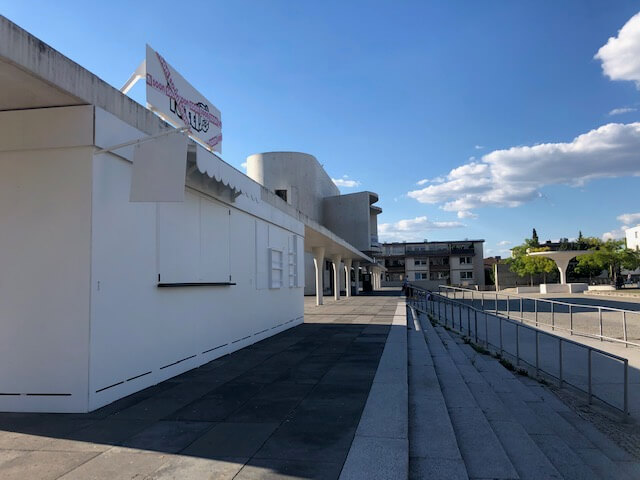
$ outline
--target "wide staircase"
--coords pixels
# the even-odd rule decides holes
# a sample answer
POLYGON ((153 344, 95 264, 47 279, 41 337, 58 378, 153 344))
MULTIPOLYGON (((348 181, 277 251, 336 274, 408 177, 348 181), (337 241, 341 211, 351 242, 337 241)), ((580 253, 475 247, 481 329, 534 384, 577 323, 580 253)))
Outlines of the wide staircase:
POLYGON ((512 373, 491 356, 479 353, 460 337, 431 322, 425 315, 421 314, 416 318, 414 309, 407 308, 409 409, 409 479, 569 479, 582 480, 599 479, 640 480, 640 462, 572 410, 547 388, 533 379, 512 373))

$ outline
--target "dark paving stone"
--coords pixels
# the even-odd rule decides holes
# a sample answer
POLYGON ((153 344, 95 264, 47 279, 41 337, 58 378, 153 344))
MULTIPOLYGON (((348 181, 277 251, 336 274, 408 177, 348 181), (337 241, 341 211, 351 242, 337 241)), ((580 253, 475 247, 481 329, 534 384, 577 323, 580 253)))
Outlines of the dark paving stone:
POLYGON ((293 421, 284 424, 269 438, 261 449, 254 455, 255 459, 263 458, 276 459, 285 459, 306 462, 322 462, 343 464, 346 457, 355 433, 355 427, 346 427, 342 425, 319 421, 314 423, 298 423, 293 421))
POLYGON ((301 479, 324 480, 333 480, 338 479, 343 465, 339 463, 310 462, 298 461, 294 460, 254 458, 247 463, 234 478, 234 480, 286 480, 301 479))
POLYGON ((182 454, 214 459, 222 457, 251 457, 264 443, 278 427, 278 423, 219 423, 181 452, 182 454))
POLYGON ((291 415, 288 421, 298 424, 307 424, 321 422, 327 425, 338 425, 342 427, 357 427, 368 395, 364 394, 359 397, 350 396, 340 397, 332 399, 320 398, 311 395, 301 402, 291 415))
POLYGON ((121 444, 125 447, 169 453, 176 453, 182 450, 188 446, 214 425, 213 423, 199 422, 186 422, 162 421, 154 424, 121 444))
POLYGON ((217 388, 211 392, 174 413, 166 417, 166 420, 205 421, 213 422, 222 421, 257 394, 264 386, 264 384, 248 383, 239 383, 229 382, 217 388))
POLYGON ((227 421, 232 422, 238 422, 259 423, 263 422, 272 423, 281 423, 298 405, 309 392, 313 386, 307 384, 285 383, 278 382, 267 386, 257 395, 238 410, 228 417, 227 421))

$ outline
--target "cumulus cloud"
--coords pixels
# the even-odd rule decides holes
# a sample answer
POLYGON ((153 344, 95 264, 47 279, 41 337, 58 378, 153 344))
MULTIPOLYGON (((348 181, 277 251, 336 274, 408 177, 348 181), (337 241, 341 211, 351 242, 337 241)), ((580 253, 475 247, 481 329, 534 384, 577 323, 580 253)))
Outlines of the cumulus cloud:
POLYGON ((611 231, 607 232, 606 232, 602 235, 602 239, 606 241, 607 240, 616 240, 625 238, 625 231, 630 227, 622 225, 619 229, 615 229, 611 231))
POLYGON ((441 183, 445 181, 445 177, 436 177, 432 179, 427 178, 419 180, 419 181, 415 183, 420 186, 430 183, 441 183))
POLYGON ((338 179, 336 179, 332 178, 333 183, 337 186, 339 187, 352 188, 356 187, 360 185, 360 182, 356 180, 349 179, 349 175, 343 175, 343 177, 338 179))
POLYGON ((440 204, 445 211, 467 212, 473 209, 486 206, 516 207, 542 196, 540 189, 545 186, 561 184, 579 187, 596 178, 640 175, 640 123, 622 124, 610 123, 574 138, 571 142, 538 144, 533 146, 522 146, 489 152, 478 161, 470 162, 453 169, 447 174, 444 182, 408 192, 408 196, 422 203, 440 204))
POLYGON ((609 38, 606 44, 600 48, 594 58, 602 62, 603 73, 612 80, 624 80, 636 82, 637 87, 640 88, 640 12, 627 21, 627 22, 619 31, 617 36, 609 38))
POLYGON ((623 107, 619 108, 616 108, 611 110, 608 114, 610 116, 618 115, 627 113, 637 111, 637 109, 632 107, 623 107))
POLYGON ((469 211, 458 211, 457 213, 457 217, 462 219, 467 218, 471 218, 473 219, 478 218, 478 215, 473 213, 469 211))
POLYGON ((503 240, 498 243, 499 246, 504 246, 512 244, 512 242, 507 240, 503 240))
POLYGON ((240 163, 242 164, 240 165, 242 169, 246 170, 247 168, 247 162, 242 162, 244 163, 240 163))
POLYGON ((626 213, 619 215, 616 219, 625 225, 632 226, 639 224, 640 224, 640 212, 636 213, 626 213))
POLYGON ((457 228, 466 226, 458 221, 430 221, 427 216, 420 216, 412 219, 405 219, 392 223, 383 223, 378 225, 378 234, 383 241, 421 241, 426 237, 425 233, 430 230, 438 229, 457 228))
POLYGON ((606 241, 610 239, 622 239, 626 237, 625 233, 627 229, 640 223, 640 212, 635 213, 625 213, 618 216, 616 218, 622 225, 617 229, 606 232, 602 235, 602 239, 606 241))
POLYGON ((483 149, 485 147, 481 145, 476 145, 473 147, 477 150, 483 149))

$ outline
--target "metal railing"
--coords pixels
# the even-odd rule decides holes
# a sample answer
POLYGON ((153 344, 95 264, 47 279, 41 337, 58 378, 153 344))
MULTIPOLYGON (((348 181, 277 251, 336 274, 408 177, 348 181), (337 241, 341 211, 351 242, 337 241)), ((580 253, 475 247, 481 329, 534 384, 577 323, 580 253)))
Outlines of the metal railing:
POLYGON ((548 327, 553 331, 564 331, 572 335, 579 335, 622 344, 629 346, 640 347, 640 311, 628 310, 611 307, 574 303, 495 292, 487 292, 443 285, 439 287, 439 294, 479 307, 482 311, 487 311, 539 327, 548 327))
POLYGON ((587 394, 589 404, 595 398, 623 413, 623 419, 626 420, 629 412, 629 372, 628 359, 563 337, 528 325, 518 320, 511 319, 447 296, 412 285, 406 291, 408 303, 420 313, 428 315, 446 327, 458 332, 476 345, 483 345, 488 350, 493 349, 504 358, 511 357, 515 362, 515 367, 527 366, 535 372, 535 378, 539 379, 545 376, 556 380, 559 388, 568 385, 587 394), (616 382, 616 372, 620 378, 621 382, 616 382), (623 367, 620 373, 617 366, 623 367))

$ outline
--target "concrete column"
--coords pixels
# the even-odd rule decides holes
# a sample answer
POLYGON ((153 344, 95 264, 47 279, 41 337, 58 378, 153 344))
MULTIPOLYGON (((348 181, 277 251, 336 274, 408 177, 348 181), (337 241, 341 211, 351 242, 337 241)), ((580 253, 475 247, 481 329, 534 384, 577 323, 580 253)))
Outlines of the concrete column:
POLYGON ((324 263, 325 247, 312 247, 313 261, 314 259, 315 275, 316 299, 316 305, 323 305, 323 273, 324 263))
POLYGON ((571 259, 554 259, 558 268, 560 276, 560 284, 566 284, 566 273, 568 266, 569 263, 571 259))
POLYGON ((341 255, 334 255, 330 257, 333 267, 334 293, 334 298, 337 302, 340 298, 340 275, 341 255))
POLYGON ((347 298, 351 297, 351 275, 352 259, 345 259, 344 262, 345 279, 346 287, 346 296, 347 298))
POLYGON ((359 286, 360 288, 359 280, 359 276, 360 262, 358 261, 353 261, 352 264, 354 269, 355 279, 354 278, 355 283, 354 294, 357 295, 359 294, 359 286))

